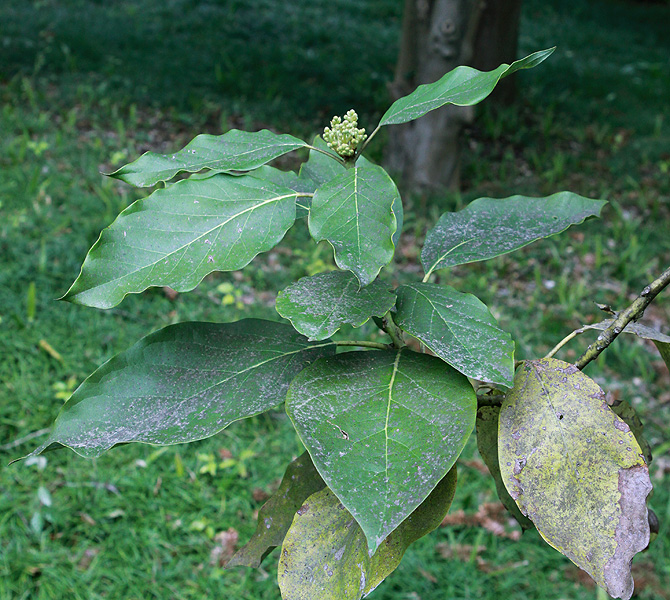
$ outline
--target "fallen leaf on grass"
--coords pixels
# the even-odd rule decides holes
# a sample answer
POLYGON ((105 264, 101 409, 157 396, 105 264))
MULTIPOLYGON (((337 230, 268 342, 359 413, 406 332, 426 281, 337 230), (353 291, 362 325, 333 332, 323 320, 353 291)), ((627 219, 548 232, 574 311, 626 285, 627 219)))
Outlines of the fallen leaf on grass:
POLYGON ((476 459, 460 461, 464 465, 475 470, 484 475, 490 475, 490 471, 486 465, 482 460, 476 459))
POLYGON ((459 525, 463 525, 471 527, 482 527, 497 536, 515 540, 520 539, 521 535, 515 520, 511 518, 504 506, 500 503, 485 503, 480 505, 476 513, 466 514, 462 509, 448 514, 442 521, 441 526, 459 525))
POLYGON ((79 512, 79 515, 82 521, 87 524, 91 526, 96 526, 97 522, 89 515, 88 514, 83 512, 79 512))
POLYGON ((63 363, 63 359, 60 353, 53 348, 46 340, 40 338, 38 345, 43 350, 53 358, 59 362, 63 363))
POLYGON ((462 562, 469 562, 473 556, 479 558, 478 555, 486 550, 486 546, 480 545, 475 548, 473 545, 451 544, 444 542, 436 544, 436 548, 442 558, 449 560, 456 559, 462 562))
MULTIPOLYGON (((649 562, 641 562, 633 564, 632 572, 635 582, 635 595, 651 598, 658 600, 670 600, 670 595, 660 581, 653 564, 649 562)), ((594 589, 596 585, 592 578, 586 572, 575 566, 568 564, 563 570, 561 577, 578 583, 589 589, 594 589)))
POLYGON ((215 544, 210 553, 210 566, 224 567, 234 554, 239 537, 238 531, 231 527, 228 530, 217 533, 214 538, 215 544))
POLYGON ((271 496, 266 491, 260 488, 254 488, 252 492, 252 496, 253 500, 260 503, 265 501, 271 496))
POLYGON ((461 562, 474 562, 478 570, 485 573, 492 574, 507 572, 513 569, 525 567, 529 565, 529 561, 525 560, 503 564, 492 564, 479 555, 485 551, 488 547, 481 545, 477 546, 456 544, 452 545, 447 543, 439 543, 436 547, 442 558, 449 560, 458 560, 461 562))
POLYGON ((418 568, 418 572, 426 579, 432 583, 437 583, 438 579, 433 575, 429 572, 422 568, 418 568))
POLYGON ((77 567, 81 570, 85 571, 89 568, 92 562, 96 556, 100 553, 100 549, 95 547, 91 547, 86 549, 77 563, 77 567))
POLYGON ((170 300, 175 300, 179 294, 179 293, 170 287, 168 286, 164 286, 163 288, 163 292, 166 297, 170 300))

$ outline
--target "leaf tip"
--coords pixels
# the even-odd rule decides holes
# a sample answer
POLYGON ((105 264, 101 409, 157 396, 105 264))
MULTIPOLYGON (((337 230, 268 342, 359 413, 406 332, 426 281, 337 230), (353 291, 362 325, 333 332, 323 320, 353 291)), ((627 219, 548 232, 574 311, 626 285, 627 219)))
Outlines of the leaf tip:
POLYGON ((112 308, 118 304, 121 300, 114 303, 98 301, 87 301, 82 298, 83 291, 74 290, 75 285, 77 282, 75 281, 67 292, 60 297, 56 298, 57 301, 67 302, 72 304, 105 310, 112 308))
POLYGON ((50 444, 49 439, 47 441, 39 446, 34 450, 26 455, 15 458, 10 461, 7 465, 9 466, 13 464, 27 459, 32 457, 36 457, 43 453, 47 449, 50 444))
POLYGON ((21 461, 27 458, 32 455, 32 453, 27 455, 13 459, 7 463, 7 466, 10 466, 17 462, 21 461))
POLYGON ((75 304, 80 303, 76 299, 77 294, 72 292, 73 288, 76 281, 75 281, 66 292, 59 297, 56 298, 56 301, 63 302, 67 302, 75 304))
POLYGON ((109 173, 101 172, 101 174, 107 177, 113 178, 138 187, 145 187, 140 183, 133 181, 132 173, 127 173, 127 164, 109 173))

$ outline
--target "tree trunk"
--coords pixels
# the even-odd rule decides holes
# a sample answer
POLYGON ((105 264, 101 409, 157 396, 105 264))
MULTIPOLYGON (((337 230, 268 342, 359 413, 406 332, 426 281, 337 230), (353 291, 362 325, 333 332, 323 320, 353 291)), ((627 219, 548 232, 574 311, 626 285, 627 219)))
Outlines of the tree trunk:
MULTIPOLYGON (((480 70, 493 70, 503 63, 512 64, 517 58, 519 28, 522 0, 489 0, 486 4, 480 21, 475 43, 472 66, 480 70)), ((508 105, 512 103, 516 94, 516 77, 514 74, 501 80, 487 101, 508 105)))
MULTIPOLYGON (((407 94, 420 84, 432 82, 459 65, 468 64, 484 70, 491 70, 503 62, 512 62, 515 58, 521 0, 488 0, 487 4, 479 0, 405 0, 401 46, 394 80, 390 87, 391 94, 394 100, 407 94)), ((417 121, 389 128, 390 141, 386 159, 388 168, 400 174, 402 187, 426 192, 438 188, 459 189, 460 137, 463 126, 472 120, 474 113, 473 107, 458 107, 449 105, 431 112, 417 121)), ((499 99, 507 101, 513 96, 514 88, 512 83, 499 99)))

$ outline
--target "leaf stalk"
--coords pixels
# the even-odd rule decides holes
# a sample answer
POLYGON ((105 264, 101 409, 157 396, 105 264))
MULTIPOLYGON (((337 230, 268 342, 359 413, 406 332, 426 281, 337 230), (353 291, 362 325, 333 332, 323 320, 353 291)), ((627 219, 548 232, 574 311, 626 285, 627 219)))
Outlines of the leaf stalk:
POLYGON ((578 335, 584 333, 584 329, 580 328, 575 330, 565 337, 557 344, 552 349, 549 353, 546 354, 544 358, 551 358, 566 344, 573 339, 578 335))
POLYGON ((368 341, 346 340, 344 341, 337 341, 334 343, 338 346, 354 346, 384 350, 388 350, 390 347, 390 345, 377 342, 368 341))
POLYGON ((308 149, 316 151, 321 153, 329 157, 342 165, 345 165, 345 162, 340 157, 316 147, 312 145, 306 144, 306 146, 308 149))
POLYGON ((406 345, 404 339, 402 331, 394 322, 389 311, 381 318, 381 329, 391 337, 393 347, 398 349, 402 348, 406 345))

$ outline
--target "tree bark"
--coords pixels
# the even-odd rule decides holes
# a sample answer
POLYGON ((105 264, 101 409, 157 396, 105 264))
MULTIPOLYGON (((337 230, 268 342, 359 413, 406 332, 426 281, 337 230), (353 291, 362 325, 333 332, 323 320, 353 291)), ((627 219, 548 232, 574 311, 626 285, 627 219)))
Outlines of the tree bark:
MULTIPOLYGON (((433 82, 457 66, 466 64, 487 71, 504 62, 512 62, 515 58, 521 0, 439 0, 405 0, 401 45, 394 80, 389 89, 394 100, 409 93, 420 84, 433 82)), ((473 119, 474 108, 449 105, 431 112, 415 122, 389 128, 390 141, 386 157, 387 167, 399 174, 402 187, 424 192, 441 188, 458 189, 460 181, 460 138, 463 127, 473 119)), ((499 98, 508 102, 514 94, 513 82, 499 98)))
MULTIPOLYGON (((511 64, 517 59, 519 28, 522 0, 489 0, 486 4, 480 21, 475 43, 472 66, 480 70, 493 70, 503 63, 511 64)), ((487 101, 508 105, 514 101, 516 93, 516 77, 514 74, 501 80, 487 101)))

